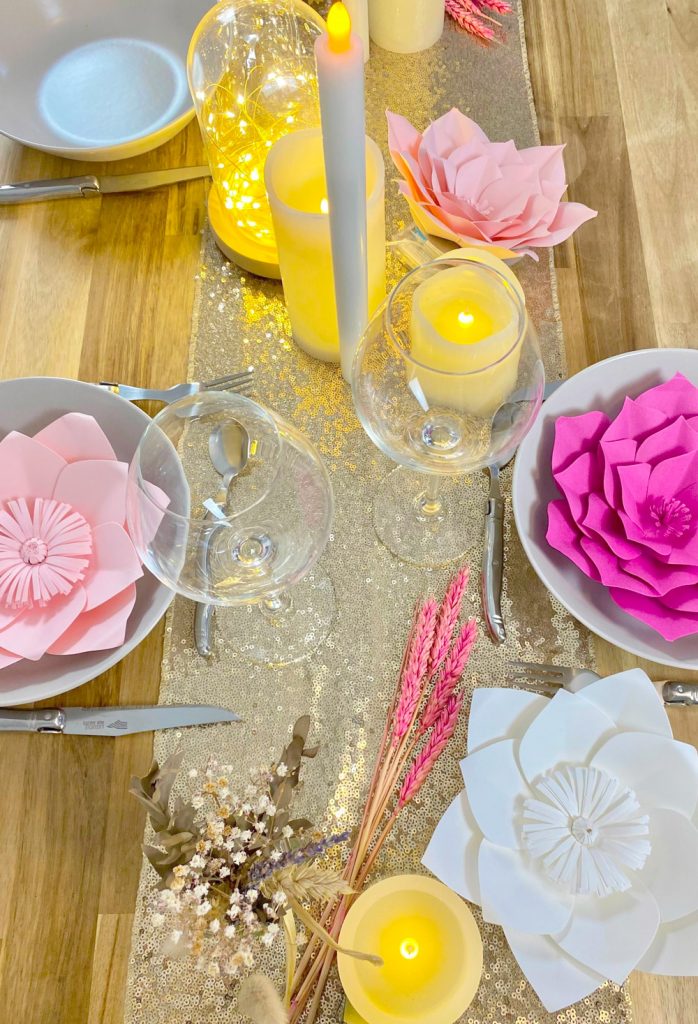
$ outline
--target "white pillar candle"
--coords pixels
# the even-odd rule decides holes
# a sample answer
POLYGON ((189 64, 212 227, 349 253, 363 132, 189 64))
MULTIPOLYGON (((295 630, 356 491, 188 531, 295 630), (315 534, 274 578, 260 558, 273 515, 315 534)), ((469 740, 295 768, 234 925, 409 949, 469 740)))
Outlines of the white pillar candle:
POLYGON ((355 350, 368 322, 367 243, 363 48, 358 37, 351 32, 351 22, 344 4, 334 3, 328 15, 326 32, 315 43, 330 224, 336 305, 340 344, 340 362, 344 379, 349 380, 355 350))
MULTIPOLYGON (((319 129, 307 129, 292 133, 277 141, 269 151, 265 167, 265 182, 271 210, 284 292, 295 342, 311 356, 326 361, 339 362, 340 350, 336 305, 322 137, 319 129)), ((367 194, 367 239, 368 305, 371 315, 385 298, 385 251, 384 166, 381 151, 372 140, 366 138, 364 175, 367 194)))
POLYGON ((526 314, 521 287, 511 271, 504 264, 487 254, 483 269, 468 262, 438 272, 418 285, 412 297, 410 332, 412 358, 426 368, 416 370, 415 375, 430 405, 440 405, 480 416, 491 416, 515 388, 526 314), (497 269, 503 276, 498 279, 492 272, 497 269))
POLYGON ((379 46, 391 52, 407 53, 418 52, 434 45, 442 35, 445 16, 445 0, 369 0, 369 20, 370 38, 379 46))
POLYGON ((370 48, 368 0, 344 0, 345 5, 350 16, 352 29, 360 38, 364 51, 363 58, 365 63, 368 61, 370 48))

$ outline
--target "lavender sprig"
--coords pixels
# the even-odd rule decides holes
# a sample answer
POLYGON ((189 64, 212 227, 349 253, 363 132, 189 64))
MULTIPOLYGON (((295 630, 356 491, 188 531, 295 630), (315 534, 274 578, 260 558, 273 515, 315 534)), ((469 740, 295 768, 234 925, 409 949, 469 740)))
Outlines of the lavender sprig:
POLYGON ((295 850, 289 851, 282 855, 274 861, 267 858, 261 859, 250 869, 248 881, 248 888, 258 889, 264 881, 268 880, 271 876, 285 868, 299 865, 307 861, 321 857, 332 848, 348 841, 351 834, 350 830, 317 841, 295 850))

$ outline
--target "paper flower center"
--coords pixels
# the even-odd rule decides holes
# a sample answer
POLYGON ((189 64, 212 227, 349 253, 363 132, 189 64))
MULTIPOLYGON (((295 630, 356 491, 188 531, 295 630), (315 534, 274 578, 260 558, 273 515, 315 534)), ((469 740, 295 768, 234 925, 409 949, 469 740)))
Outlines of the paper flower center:
POLYGON ((648 504, 648 514, 650 522, 649 532, 655 535, 670 538, 680 538, 691 528, 693 517, 691 509, 684 503, 676 498, 667 499, 663 498, 651 498, 648 504))
POLYGON ((78 581, 83 580, 92 552, 92 535, 90 527, 84 517, 70 506, 52 499, 30 499, 18 498, 6 502, 0 509, 0 604, 10 608, 26 609, 34 605, 45 606, 56 596, 70 593, 78 581))
POLYGON ((628 889, 632 883, 627 873, 643 866, 650 852, 648 817, 642 812, 635 793, 620 781, 593 767, 567 766, 544 775, 532 786, 535 797, 525 800, 523 807, 522 840, 524 846, 549 878, 572 894, 605 896, 628 889))

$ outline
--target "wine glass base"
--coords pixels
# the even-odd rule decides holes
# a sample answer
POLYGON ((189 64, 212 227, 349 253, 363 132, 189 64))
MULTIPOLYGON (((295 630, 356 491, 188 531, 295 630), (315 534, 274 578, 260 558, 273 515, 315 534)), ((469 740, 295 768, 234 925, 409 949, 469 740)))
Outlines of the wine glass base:
POLYGON ((374 527, 381 542, 401 560, 420 566, 437 567, 462 559, 468 545, 466 508, 468 500, 468 489, 462 476, 439 476, 438 500, 430 500, 425 492, 426 485, 434 478, 399 466, 385 478, 374 493, 373 502, 374 527))
POLYGON ((315 570, 281 597, 281 608, 274 609, 258 603, 233 607, 219 607, 216 611, 217 626, 223 643, 250 662, 275 666, 281 666, 301 661, 311 656, 329 633, 336 615, 334 590, 330 577, 315 570))

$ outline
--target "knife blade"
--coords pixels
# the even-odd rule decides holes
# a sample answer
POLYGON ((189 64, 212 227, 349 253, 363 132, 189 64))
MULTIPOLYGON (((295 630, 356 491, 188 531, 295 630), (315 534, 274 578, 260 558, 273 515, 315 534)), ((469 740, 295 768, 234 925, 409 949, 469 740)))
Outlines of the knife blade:
POLYGON ((210 176, 210 170, 207 165, 142 172, 130 174, 98 176, 92 175, 30 181, 7 184, 0 184, 0 205, 10 205, 62 198, 81 197, 85 198, 114 193, 136 192, 210 176))
POLYGON ((224 722, 238 722, 243 720, 235 713, 222 707, 199 705, 164 705, 150 706, 77 707, 26 710, 9 708, 0 710, 0 731, 42 732, 112 737, 156 730, 224 722))

